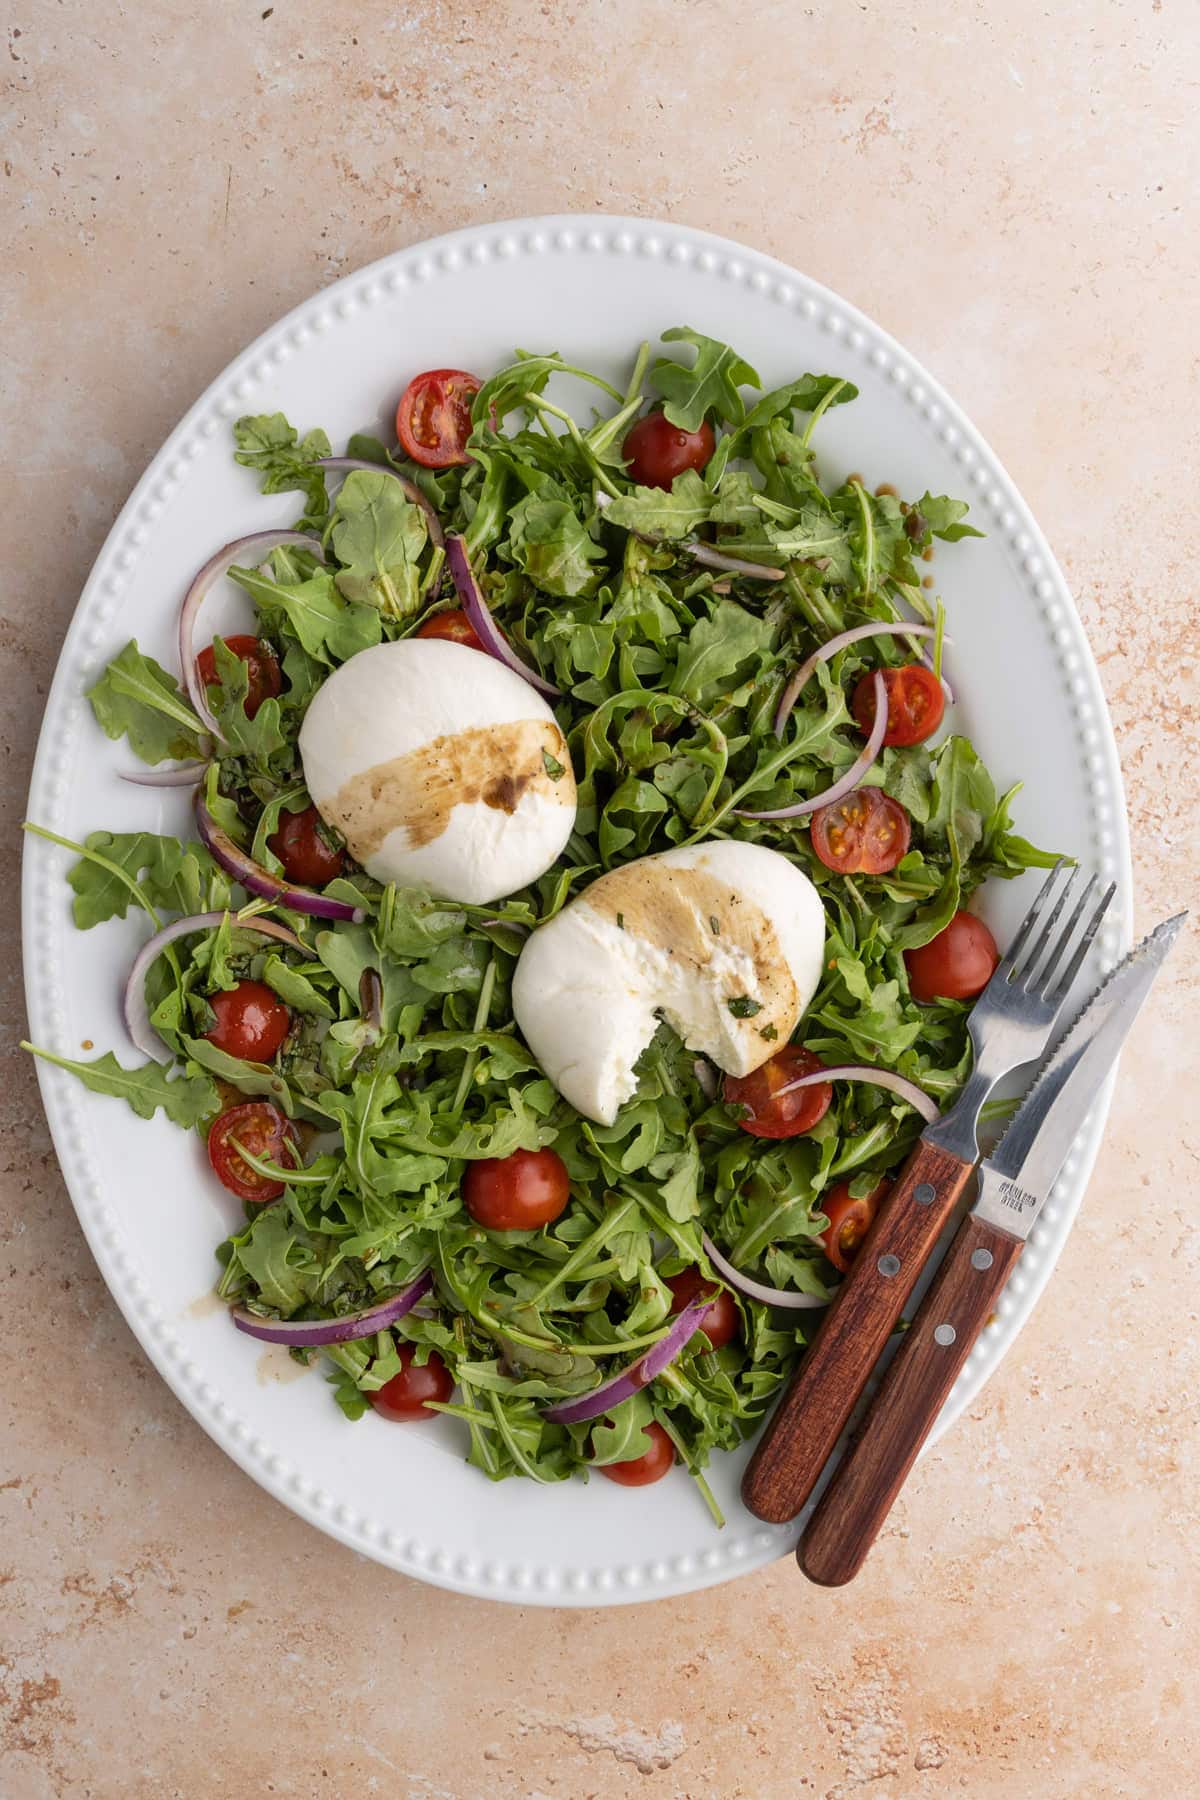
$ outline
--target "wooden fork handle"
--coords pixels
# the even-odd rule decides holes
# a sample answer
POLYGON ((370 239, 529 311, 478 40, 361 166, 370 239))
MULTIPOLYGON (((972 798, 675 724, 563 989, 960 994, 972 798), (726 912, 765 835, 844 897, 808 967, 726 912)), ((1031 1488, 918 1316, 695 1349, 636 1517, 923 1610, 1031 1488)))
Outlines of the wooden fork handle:
POLYGON ((796 1553, 801 1567, 808 1579, 825 1586, 841 1586, 857 1575, 1023 1247, 1023 1242, 969 1215, 955 1237, 872 1402, 860 1430, 838 1466, 811 1519, 796 1553))
POLYGON ((742 1498, 750 1511, 769 1522, 782 1523, 799 1514, 838 1441, 876 1363, 898 1321, 918 1277, 970 1175, 973 1165, 922 1140, 893 1184, 844 1281, 772 1418, 764 1429, 742 1482, 742 1498))

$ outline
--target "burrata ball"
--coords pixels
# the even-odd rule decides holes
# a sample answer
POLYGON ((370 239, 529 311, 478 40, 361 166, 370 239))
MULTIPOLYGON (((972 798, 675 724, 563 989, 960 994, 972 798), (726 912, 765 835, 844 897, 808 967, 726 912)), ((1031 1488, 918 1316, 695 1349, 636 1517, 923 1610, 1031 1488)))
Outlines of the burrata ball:
POLYGON ((371 647, 352 657, 327 679, 311 701, 298 743, 307 787, 323 819, 343 835, 352 855, 379 881, 424 888, 443 898, 480 905, 508 895, 540 877, 560 855, 575 824, 577 795, 567 744, 550 708, 527 682, 492 657, 444 639, 410 639, 371 647))

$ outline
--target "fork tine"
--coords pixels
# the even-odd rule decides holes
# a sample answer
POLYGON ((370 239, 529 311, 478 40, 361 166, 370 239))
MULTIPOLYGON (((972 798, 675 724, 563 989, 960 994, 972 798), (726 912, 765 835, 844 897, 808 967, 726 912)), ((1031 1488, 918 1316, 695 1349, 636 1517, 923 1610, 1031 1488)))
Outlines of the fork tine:
POLYGON ((1077 976, 1116 891, 1116 883, 1110 883, 1095 908, 1073 957, 1053 994, 1048 996, 1050 1003, 1057 1006, 1065 997, 1077 976))
POLYGON ((1066 865, 1066 859, 1060 858, 1054 865, 1028 910, 1013 941, 1002 958, 997 972, 1005 976, 1011 973, 1015 965, 1015 961, 1040 913, 1059 874, 1066 865))
POLYGON ((1048 994, 1055 971, 1070 943, 1075 930, 1083 917, 1097 887, 1098 877, 1092 873, 1068 920, 1049 949, 1048 959, 1037 977, 1037 984, 1043 996, 1048 994))
POLYGON ((1042 925, 1028 951, 1019 970, 1014 975, 1015 982, 1027 991, 1031 991, 1036 967, 1042 956, 1053 940, 1053 933, 1079 873, 1079 868, 1076 864, 1071 870, 1048 916, 1042 925))

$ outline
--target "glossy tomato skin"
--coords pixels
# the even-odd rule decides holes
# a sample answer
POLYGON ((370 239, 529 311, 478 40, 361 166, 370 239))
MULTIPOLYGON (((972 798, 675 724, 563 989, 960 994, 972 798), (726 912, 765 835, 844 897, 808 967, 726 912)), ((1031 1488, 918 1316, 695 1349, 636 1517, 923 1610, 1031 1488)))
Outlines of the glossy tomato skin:
POLYGON ((259 1174, 242 1160, 232 1140, 260 1159, 285 1167, 296 1159, 289 1147, 294 1136, 290 1122, 279 1109, 265 1100, 238 1103, 219 1114, 209 1128, 207 1146, 211 1166, 224 1186, 244 1201, 262 1205, 279 1198, 284 1193, 284 1184, 259 1174))
POLYGON ((206 997, 216 1016, 215 1024, 205 1033, 207 1040, 230 1055, 247 1061, 270 1062, 286 1038, 291 1023, 288 1008, 265 983, 248 979, 240 982, 233 990, 212 993, 206 997))
POLYGON ((463 1198, 469 1214, 479 1224, 490 1230, 535 1230, 559 1218, 569 1201, 569 1180, 566 1167, 558 1153, 548 1147, 536 1151, 518 1150, 503 1158, 490 1158, 469 1162, 463 1182, 463 1198))
MULTIPOLYGON (((881 670, 887 694, 888 720, 883 740, 884 746, 910 746, 923 742, 935 733, 942 721, 945 704, 944 694, 938 679, 924 664, 912 664, 901 668, 881 670)), ((869 735, 875 717, 874 694, 874 671, 860 678, 852 695, 851 710, 860 730, 869 735)))
POLYGON ((883 1178, 868 1195, 858 1199, 851 1197, 848 1181, 837 1182, 820 1197, 820 1209, 829 1218, 829 1225, 820 1237, 827 1257, 842 1274, 848 1272, 891 1184, 890 1180, 883 1178))
POLYGON ((597 1472, 616 1484, 633 1487, 652 1484, 665 1476, 673 1465, 675 1457, 674 1446, 662 1426, 656 1420, 644 1428, 644 1434, 650 1441, 650 1446, 644 1454, 628 1461, 597 1466, 597 1472))
POLYGON ((484 647, 463 609, 452 609, 434 614, 417 629, 415 636, 419 638, 441 639, 458 643, 482 652, 484 647))
POLYGON ((716 436, 706 418, 697 431, 687 431, 671 423, 659 408, 634 423, 622 446, 629 478, 639 485, 669 489, 676 476, 690 469, 702 470, 713 456, 716 436))
POLYGON ((713 1350, 720 1349, 738 1336, 740 1331, 740 1319, 736 1303, 728 1289, 719 1288, 710 1282, 706 1282, 697 1268, 691 1267, 673 1276, 665 1277, 665 1284, 673 1294, 669 1313, 676 1315, 700 1296, 702 1287, 714 1298, 703 1314, 698 1328, 708 1340, 713 1350))
POLYGON ((1000 954, 992 933, 983 921, 968 912, 959 910, 943 931, 925 945, 904 952, 911 996, 920 1003, 940 999, 974 999, 988 983, 1000 959, 1000 954))
MULTIPOLYGON (((229 650, 247 664, 249 675, 248 691, 244 703, 244 711, 252 720, 266 699, 278 696, 282 689, 282 676, 279 663, 273 652, 256 636, 241 634, 223 639, 229 650)), ((199 653, 197 660, 200 675, 205 687, 218 685, 214 647, 210 645, 199 653)))
POLYGON ((820 1082, 787 1094, 779 1092, 793 1080, 820 1071, 824 1066, 816 1056, 799 1046, 788 1045, 758 1069, 743 1077, 725 1077, 723 1091, 726 1103, 748 1108, 748 1115, 737 1120, 741 1129, 754 1136, 775 1139, 790 1138, 810 1131, 827 1112, 832 1100, 832 1085, 820 1082))
POLYGON ((281 811, 277 829, 267 840, 270 848, 282 863, 286 877, 290 882, 321 889, 343 872, 346 860, 344 851, 329 844, 323 834, 320 814, 314 805, 299 812, 281 811))
POLYGON ((366 1395, 374 1410, 383 1417, 394 1422, 410 1422, 435 1419, 438 1415, 429 1408, 428 1402, 443 1403, 449 1400, 453 1391, 454 1381, 445 1363, 436 1351, 431 1351, 425 1364, 415 1362, 415 1346, 402 1344, 397 1347, 402 1369, 379 1389, 366 1395))
POLYGON ((411 459, 424 467, 444 468, 470 461, 465 447, 472 428, 471 404, 482 383, 476 376, 463 370, 438 369, 422 372, 411 381, 401 397, 396 413, 396 431, 402 448, 411 459))
POLYGON ((858 788, 829 806, 817 808, 812 815, 810 844, 821 863, 836 873, 882 874, 894 869, 908 851, 911 839, 911 822, 905 807, 877 787, 858 788))

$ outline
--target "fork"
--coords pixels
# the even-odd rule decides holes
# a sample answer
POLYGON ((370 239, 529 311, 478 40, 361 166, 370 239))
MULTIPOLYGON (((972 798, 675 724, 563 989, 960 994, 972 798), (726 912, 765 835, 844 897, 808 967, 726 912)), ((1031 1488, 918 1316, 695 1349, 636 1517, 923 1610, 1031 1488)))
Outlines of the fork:
POLYGON ((1097 877, 1089 878, 1061 930, 1058 924, 1080 871, 1074 866, 1059 885, 1065 862, 1055 864, 970 1015, 968 1029, 974 1053, 972 1072, 952 1109, 926 1129, 887 1195, 846 1277, 774 1414, 763 1431, 743 1478, 742 1497, 750 1511, 769 1522, 782 1523, 798 1515, 812 1492, 979 1157, 977 1126, 984 1103, 1001 1078, 1040 1057, 1116 889, 1113 883, 1096 900, 1097 877), (1082 923, 1082 933, 1069 957, 1071 941, 1082 923))

